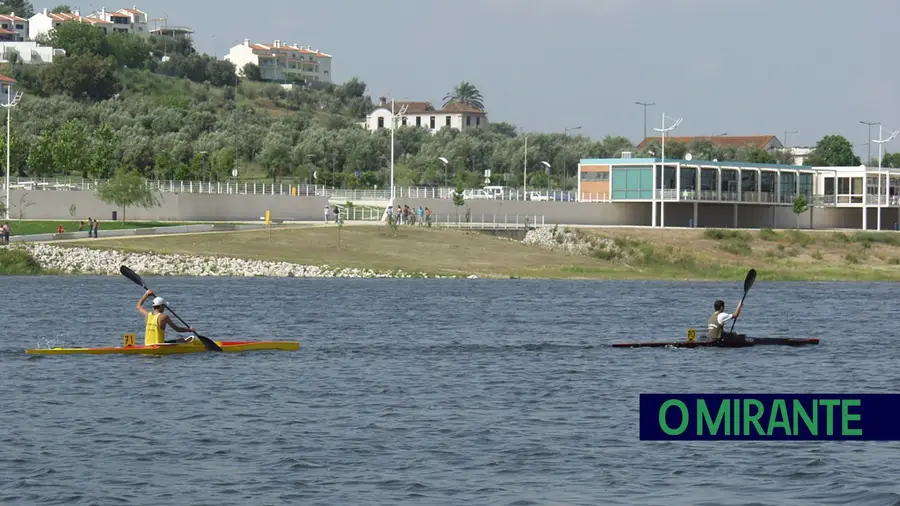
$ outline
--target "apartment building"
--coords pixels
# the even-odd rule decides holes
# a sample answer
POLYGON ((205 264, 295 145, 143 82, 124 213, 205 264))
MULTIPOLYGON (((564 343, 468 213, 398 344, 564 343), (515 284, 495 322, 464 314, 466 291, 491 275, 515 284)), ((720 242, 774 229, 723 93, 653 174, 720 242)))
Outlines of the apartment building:
POLYGON ((45 8, 41 12, 37 13, 28 20, 28 37, 33 41, 67 22, 76 21, 91 24, 98 27, 106 35, 113 33, 131 33, 146 37, 150 35, 148 27, 148 14, 135 8, 124 8, 117 11, 108 11, 104 8, 93 14, 83 17, 79 11, 60 13, 54 13, 45 8))
POLYGON ((0 41, 7 42, 12 42, 23 41, 28 38, 29 22, 28 20, 15 15, 15 12, 7 15, 0 15, 0 41))
POLYGON ((232 47, 224 59, 233 63, 239 76, 246 64, 251 63, 258 66, 263 80, 283 83, 299 79, 309 82, 332 83, 331 69, 332 56, 307 46, 301 46, 295 43, 285 44, 280 40, 276 40, 271 44, 251 43, 249 39, 245 39, 243 43, 232 47))

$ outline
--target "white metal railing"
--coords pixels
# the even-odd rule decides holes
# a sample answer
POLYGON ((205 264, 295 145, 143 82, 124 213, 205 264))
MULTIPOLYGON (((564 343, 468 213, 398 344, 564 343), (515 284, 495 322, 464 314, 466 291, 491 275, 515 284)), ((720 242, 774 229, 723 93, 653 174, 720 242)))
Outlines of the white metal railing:
POLYGON ((544 215, 506 214, 472 213, 462 213, 432 214, 429 219, 411 215, 408 220, 400 220, 397 224, 401 226, 427 226, 430 220, 431 226, 491 229, 512 229, 546 225, 544 215))
POLYGON ((581 202, 602 202, 607 203, 612 201, 610 195, 606 193, 602 193, 582 192, 578 201, 581 202))
MULTIPOLYGON (((318 196, 340 201, 390 200, 391 189, 339 189, 318 185, 298 183, 276 183, 221 181, 148 180, 147 184, 149 188, 164 193, 221 194, 269 195, 318 196)), ((70 178, 11 178, 10 188, 31 191, 39 190, 62 191, 93 191, 109 180, 99 179, 70 178)), ((577 193, 572 191, 552 190, 533 190, 511 189, 502 193, 492 194, 486 193, 480 188, 466 188, 466 200, 520 200, 576 201, 577 193)), ((452 199, 456 187, 427 187, 395 186, 394 199, 452 199)), ((6 190, 5 178, 0 178, 0 189, 6 190)))

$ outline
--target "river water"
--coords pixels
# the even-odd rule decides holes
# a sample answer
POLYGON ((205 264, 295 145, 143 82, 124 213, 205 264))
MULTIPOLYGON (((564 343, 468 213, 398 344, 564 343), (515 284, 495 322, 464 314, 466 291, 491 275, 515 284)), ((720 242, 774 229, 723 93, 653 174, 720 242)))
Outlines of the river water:
POLYGON ((24 347, 120 345, 123 332, 143 332, 135 305, 142 291, 122 277, 0 277, 3 329, 0 339, 0 502, 15 504, 255 505, 260 504, 449 504, 507 505, 900 504, 900 443, 848 442, 640 442, 638 431, 638 395, 643 392, 895 392, 900 390, 896 284, 756 283, 735 329, 752 335, 820 337, 820 346, 731 349, 611 349, 607 345, 615 341, 682 338, 689 327, 703 329, 714 299, 723 297, 731 310, 742 295, 741 283, 605 282, 506 280, 396 280, 151 278, 147 281, 188 322, 212 337, 301 340, 301 351, 147 357, 111 356, 25 356, 24 347))

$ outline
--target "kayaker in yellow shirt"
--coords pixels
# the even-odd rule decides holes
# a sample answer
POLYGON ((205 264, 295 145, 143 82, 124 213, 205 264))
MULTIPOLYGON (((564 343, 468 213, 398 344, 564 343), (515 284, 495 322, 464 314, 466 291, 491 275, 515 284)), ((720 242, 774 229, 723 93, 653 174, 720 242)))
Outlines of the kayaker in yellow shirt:
POLYGON ((193 328, 186 328, 176 325, 164 311, 166 306, 163 298, 157 296, 152 302, 152 310, 150 311, 143 307, 144 302, 150 297, 154 295, 153 291, 148 289, 137 304, 137 309, 145 318, 146 322, 144 340, 144 346, 156 344, 187 342, 194 340, 192 335, 189 339, 181 338, 165 341, 165 329, 167 325, 179 333, 195 332, 193 328))

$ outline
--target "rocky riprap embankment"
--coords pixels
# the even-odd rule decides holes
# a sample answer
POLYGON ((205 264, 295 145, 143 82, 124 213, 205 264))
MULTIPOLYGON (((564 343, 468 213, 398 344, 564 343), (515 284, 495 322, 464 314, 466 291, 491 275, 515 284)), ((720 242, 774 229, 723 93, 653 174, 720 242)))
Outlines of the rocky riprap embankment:
MULTIPOLYGON (((224 257, 198 256, 179 254, 164 254, 140 253, 72 247, 62 247, 41 243, 22 243, 11 246, 27 250, 44 269, 71 274, 87 274, 118 275, 122 264, 143 275, 209 276, 272 277, 334 277, 357 278, 452 278, 457 276, 443 276, 399 271, 389 272, 380 272, 368 269, 293 264, 285 262, 256 261, 224 257)), ((466 276, 473 279, 477 276, 466 276)))
POLYGON ((624 250, 617 245, 614 240, 604 237, 591 234, 586 234, 578 230, 565 228, 559 230, 558 226, 537 228, 528 231, 522 242, 551 250, 561 250, 572 254, 591 255, 600 252, 605 252, 613 256, 627 254, 624 250))

